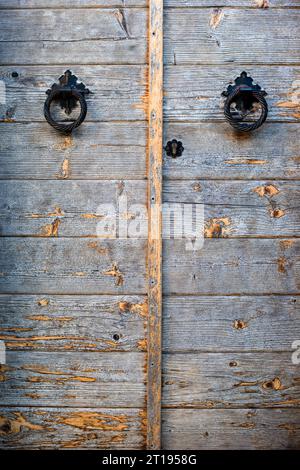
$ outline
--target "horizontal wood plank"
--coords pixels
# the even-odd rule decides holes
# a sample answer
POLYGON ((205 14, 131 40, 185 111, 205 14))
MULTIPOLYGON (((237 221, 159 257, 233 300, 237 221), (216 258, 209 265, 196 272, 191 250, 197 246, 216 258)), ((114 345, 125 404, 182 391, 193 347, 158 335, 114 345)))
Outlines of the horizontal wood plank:
MULTIPOLYGON (((203 65, 173 66, 165 67, 164 95, 165 99, 164 114, 166 121, 186 121, 225 120, 224 113, 224 98, 220 95, 234 79, 239 76, 243 69, 240 64, 238 67, 227 64, 220 67, 203 65)), ((266 99, 269 106, 269 112, 267 121, 299 121, 300 117, 299 79, 300 73, 300 67, 294 66, 277 67, 263 66, 255 66, 251 65, 244 68, 258 84, 268 92, 266 99)), ((233 50, 240 50, 245 41, 240 40, 239 48, 233 50)), ((227 131, 230 135, 230 124, 226 125, 227 131)), ((285 41, 281 38, 281 44, 286 47, 285 41)), ((246 139, 244 134, 239 140, 246 139)), ((215 138, 218 133, 219 128, 217 128, 215 138)), ((224 134, 221 139, 226 139, 224 134)), ((289 14, 290 19, 294 16, 289 14)), ((189 48, 192 52, 194 47, 189 48)), ((298 59, 300 63, 300 53, 298 59)))
POLYGON ((140 449, 145 448, 145 410, 135 409, 111 409, 79 408, 75 411, 69 408, 24 408, 8 407, 0 409, 0 430, 3 449, 70 449, 74 448, 93 449, 140 449))
MULTIPOLYGON (((164 202, 175 208, 177 204, 185 209, 186 205, 195 204, 204 204, 205 227, 204 232, 205 237, 210 238, 250 237, 285 236, 298 236, 300 229, 300 219, 299 215, 300 193, 298 182, 289 182, 277 181, 272 183, 260 181, 247 182, 243 181, 209 181, 195 180, 193 181, 167 181, 164 186, 164 202)), ((185 216, 185 224, 188 220, 192 224, 192 214, 185 216)), ((169 220, 167 216, 166 227, 169 220)))
POLYGON ((296 365, 292 364, 291 353, 260 353, 209 353, 187 354, 163 354, 163 406, 168 407, 230 408, 273 407, 300 406, 299 393, 299 379, 296 365))
POLYGON ((275 9, 227 9, 221 10, 209 9, 205 10, 199 9, 176 9, 168 9, 165 15, 164 30, 165 64, 201 64, 205 63, 214 64, 225 64, 229 62, 237 62, 245 64, 261 63, 268 64, 285 64, 299 62, 299 35, 300 13, 298 9, 284 9, 280 11, 280 16, 275 9), (268 31, 268 47, 266 47, 266 31, 268 31), (183 32, 184 39, 178 32, 183 32))
POLYGON ((164 449, 184 449, 188 450, 229 449, 235 450, 242 449, 249 450, 264 449, 268 450, 291 449, 299 449, 300 443, 299 411, 283 409, 257 410, 250 409, 240 410, 189 410, 180 409, 176 410, 163 410, 163 434, 162 441, 164 449))
MULTIPOLYGON (((128 220, 129 226, 141 222, 147 234, 146 181, 95 181, 81 182, 59 180, 46 182, 36 181, 0 181, 1 202, 0 207, 0 231, 2 236, 36 236, 43 237, 52 236, 51 224, 59 223, 55 236, 82 236, 97 237, 97 224, 105 212, 103 204, 111 205, 111 218, 116 217, 117 211, 121 210, 121 219, 128 220), (126 200, 126 206, 122 209, 120 198, 120 192, 126 200)), ((299 186, 297 182, 275 181, 255 181, 251 182, 237 181, 211 181, 196 180, 192 181, 167 181, 164 186, 164 201, 171 208, 179 204, 204 204, 205 214, 205 238, 257 237, 279 236, 283 237, 297 236, 300 230, 299 206, 300 202, 299 186)))
POLYGON ((300 178, 300 165, 298 136, 300 131, 299 124, 275 123, 265 123, 258 132, 254 132, 249 135, 239 135, 226 123, 212 123, 203 122, 199 123, 165 123, 165 143, 174 138, 183 142, 184 152, 181 157, 174 159, 164 155, 164 177, 170 179, 193 179, 197 178, 222 179, 253 179, 258 178, 293 179, 300 178))
POLYGON ((102 240, 95 245, 90 239, 78 238, 67 238, 63 239, 53 238, 1 238, 0 257, 1 263, 0 289, 1 293, 22 293, 49 294, 53 293, 70 294, 141 294, 146 293, 145 270, 145 240, 132 240, 126 239, 102 240))
MULTIPOLYGON (((0 8, 54 8, 86 8, 119 7, 124 7, 124 0, 52 0, 50 6, 48 0, 0 0, 0 8)), ((206 0, 164 0, 164 8, 173 7, 189 7, 193 8, 198 7, 215 7, 216 5, 219 7, 238 7, 257 8, 261 5, 261 0, 234 0, 206 0)), ((300 4, 299 0, 271 0, 266 8, 287 7, 292 7, 299 6, 300 4)), ((126 8, 135 7, 147 7, 147 0, 126 0, 126 8)))
POLYGON ((128 179, 132 178, 143 179, 146 175, 146 152, 145 148, 146 136, 146 124, 142 122, 86 123, 68 137, 59 134, 46 123, 34 124, 0 123, 1 140, 0 145, 0 179, 40 179, 44 180, 51 179, 128 179))
POLYGON ((193 251, 185 240, 165 240, 164 244, 163 265, 164 294, 253 294, 280 293, 293 294, 299 292, 299 254, 300 240, 296 239, 289 241, 284 245, 277 239, 205 239, 203 248, 193 251))
POLYGON ((44 182, 38 181, 20 181, 0 182, 0 192, 2 199, 0 206, 0 231, 2 235, 53 236, 53 224, 59 224, 54 235, 59 237, 70 236, 97 237, 97 226, 110 218, 111 224, 118 216, 120 224, 125 223, 131 231, 130 224, 136 226, 139 222, 143 227, 146 238, 147 234, 146 181, 91 181, 85 182, 61 180, 44 182))
MULTIPOLYGON (((295 7, 300 5, 299 0, 264 0, 264 2, 261 0, 196 0, 164 0, 165 7, 175 7, 180 8, 185 7, 190 8, 201 7, 205 8, 210 7, 232 7, 263 8, 267 9, 269 8, 284 7, 295 7), (263 7, 262 5, 266 5, 263 7)), ((3 0, 3 2, 7 2, 9 0, 3 0)), ((43 0, 34 0, 37 1, 45 1, 43 0)))
MULTIPOLYGON (((76 131, 76 135, 84 133, 87 142, 85 131, 87 121, 103 121, 122 120, 133 121, 146 119, 145 103, 146 83, 146 68, 139 66, 92 66, 86 67, 76 65, 71 70, 92 92, 86 97, 88 110, 86 122, 76 131)), ((58 79, 65 70, 60 67, 49 66, 39 67, 0 67, 0 79, 4 81, 5 87, 5 103, 0 105, 0 115, 2 121, 10 123, 16 121, 30 122, 35 121, 45 122, 43 108, 46 97, 46 92, 58 79), (13 72, 17 73, 19 77, 12 77, 13 72)), ((51 112, 57 121, 59 118, 66 119, 65 112, 58 112, 59 107, 55 107, 51 112)), ((77 116, 78 112, 77 108, 69 118, 77 116)), ((48 135, 51 135, 51 130, 48 124, 48 135)), ((102 123, 97 132, 101 134, 102 123)), ((134 139, 131 145, 135 145, 134 139)), ((94 140, 99 138, 94 136, 94 140)))
POLYGON ((0 295, 0 334, 8 350, 29 350, 50 352, 57 351, 108 351, 144 351, 146 347, 148 304, 146 297, 138 296, 56 296, 0 295))
POLYGON ((0 405, 38 406, 57 406, 80 407, 90 406, 101 407, 127 407, 142 408, 145 403, 145 374, 146 354, 137 353, 100 353, 62 352, 58 353, 28 352, 7 352, 6 364, 0 366, 1 388, 1 394, 0 405))
POLYGON ((108 9, 90 8, 88 9, 38 9, 2 10, 0 21, 0 55, 2 64, 55 64, 122 63, 141 64, 146 63, 146 53, 147 9, 108 9))
POLYGON ((299 320, 300 314, 298 305, 299 301, 298 296, 198 296, 187 297, 173 296, 164 298, 163 347, 166 352, 181 352, 196 351, 217 352, 226 351, 230 352, 249 351, 286 351, 292 353, 292 344, 300 335, 300 324, 299 320))

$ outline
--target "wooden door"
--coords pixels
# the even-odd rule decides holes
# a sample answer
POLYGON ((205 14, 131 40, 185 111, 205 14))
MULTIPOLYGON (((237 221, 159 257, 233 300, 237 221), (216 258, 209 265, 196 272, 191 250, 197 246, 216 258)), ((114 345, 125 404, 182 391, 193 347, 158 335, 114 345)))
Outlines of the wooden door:
MULTIPOLYGON (((299 448, 299 365, 292 362, 293 342, 300 340, 298 297, 299 291, 299 20, 299 0, 225 0, 220 2, 197 0, 101 0, 55 0, 50 3, 43 0, 0 0, 1 200, 0 339, 6 346, 6 363, 1 365, 0 431, 2 447, 16 449, 78 448, 89 449, 218 449, 299 448), (268 93, 269 119, 260 130, 249 134, 238 135, 223 119, 221 91, 245 69, 268 93), (84 123, 70 136, 60 135, 45 122, 43 115, 45 92, 69 67, 92 92, 88 99, 88 114, 84 123), (168 239, 162 241, 161 212, 154 209, 162 202, 204 205, 204 248, 186 251, 186 240, 168 239), (127 196, 129 207, 137 203, 146 206, 147 238, 97 238, 97 225, 103 216, 98 205, 117 202, 121 196, 127 196), (174 159, 162 154, 163 145, 173 138, 183 141, 184 155, 174 159)), ((122 220, 144 219, 129 209, 122 214, 122 220)))
MULTIPOLYGON (((1 104, 1 272, 0 280, 1 338, 7 348, 6 363, 1 365, 1 391, 0 430, 2 446, 15 449, 42 448, 136 449, 157 447, 160 419, 159 354, 153 359, 154 342, 160 353, 159 337, 153 330, 160 307, 160 286, 155 272, 160 248, 160 239, 152 243, 146 238, 135 239, 125 238, 109 239, 97 237, 97 225, 104 215, 98 207, 102 204, 116 204, 121 195, 127 197, 128 211, 121 214, 122 221, 134 220, 140 216, 129 211, 133 204, 148 205, 148 194, 155 199, 161 195, 156 174, 146 160, 162 157, 153 147, 153 136, 161 140, 161 129, 155 129, 155 119, 148 125, 148 94, 156 98, 149 101, 158 119, 162 110, 161 101, 162 87, 155 85, 158 75, 156 66, 155 80, 148 80, 149 67, 148 58, 148 28, 159 29, 155 37, 161 43, 161 14, 156 21, 155 2, 143 0, 113 1, 85 1, 1 0, 0 38, 2 99, 1 104), (87 120, 70 136, 61 135, 47 124, 43 115, 45 92, 69 67, 90 90, 87 120), (149 288, 148 265, 152 282, 149 288), (150 346, 147 353, 148 333, 150 346)), ((151 61, 160 56, 155 49, 151 61)))
POLYGON ((162 446, 167 449, 271 449, 299 447, 299 366, 292 363, 292 343, 300 338, 298 297, 299 291, 299 95, 300 62, 299 47, 299 2, 279 0, 261 1, 236 0, 212 1, 194 0, 190 1, 166 0, 164 4, 164 143, 174 138, 183 142, 183 156, 174 159, 165 155, 164 164, 163 198, 165 202, 204 204, 205 224, 205 238, 203 248, 198 251, 186 251, 184 240, 164 240, 163 261, 163 409, 162 446), (257 131, 249 134, 238 134, 224 121, 222 92, 244 69, 268 92, 269 114, 267 123, 257 131))

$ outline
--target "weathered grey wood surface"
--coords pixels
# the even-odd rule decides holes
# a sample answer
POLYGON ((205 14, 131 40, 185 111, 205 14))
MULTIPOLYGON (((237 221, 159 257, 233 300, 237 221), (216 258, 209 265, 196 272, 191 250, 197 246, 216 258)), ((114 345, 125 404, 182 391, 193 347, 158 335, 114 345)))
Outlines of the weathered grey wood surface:
POLYGON ((146 177, 146 150, 145 146, 146 132, 146 122, 129 122, 89 123, 85 122, 80 128, 75 131, 72 137, 67 137, 60 135, 46 123, 35 124, 25 123, 11 125, 6 123, 0 124, 1 141, 0 146, 0 179, 40 179, 44 180, 55 179, 128 179, 133 178, 138 180, 146 177), (23 152, 19 151, 21 145, 23 152))
POLYGON ((60 296, 54 295, 48 296, 20 295, 0 295, 0 334, 6 345, 7 350, 26 350, 51 352, 58 351, 144 351, 146 346, 148 305, 146 297, 136 296, 70 296, 66 295, 60 296))
POLYGON ((0 55, 2 64, 90 64, 129 64, 141 64, 146 63, 147 38, 147 9, 94 9, 66 9, 48 10, 36 9, 2 10, 0 24, 0 55))
POLYGON ((0 264, 2 268, 0 279, 1 293, 31 293, 40 294, 48 293, 83 294, 125 294, 137 294, 146 292, 145 253, 145 240, 102 240, 95 245, 90 239, 78 238, 51 238, 45 239, 35 238, 2 238, 0 253, 0 264))
POLYGON ((299 391, 300 381, 296 374, 296 366, 292 364, 291 353, 257 352, 259 353, 212 353, 190 354, 163 354, 163 403, 168 407, 230 408, 259 407, 300 407, 299 391))
MULTIPOLYGON (((97 225, 105 213, 103 204, 113 205, 110 212, 113 220, 119 210, 120 194, 127 199, 127 210, 121 214, 121 218, 136 224, 140 221, 147 236, 146 182, 142 181, 61 181, 38 182, 0 181, 0 191, 2 198, 0 205, 0 231, 3 236, 14 236, 19 235, 47 237, 53 235, 51 228, 55 221, 59 223, 55 236, 97 236, 97 225)), ((262 181, 245 182, 239 181, 177 181, 167 182, 164 186, 164 202, 171 205, 179 203, 190 204, 197 204, 201 203, 205 205, 205 237, 210 238, 245 236, 298 236, 300 229, 299 207, 300 203, 299 186, 297 182, 278 181, 274 182, 262 181)))
POLYGON ((300 14, 298 9, 282 9, 279 16, 277 11, 271 9, 266 12, 262 9, 227 9, 216 11, 212 9, 186 9, 168 9, 165 15, 164 28, 164 55, 166 64, 193 64, 198 63, 202 65, 206 63, 215 64, 234 62, 245 64, 261 63, 266 64, 287 64, 299 61, 299 34, 300 14), (266 31, 268 31, 268 47, 266 47, 266 31), (184 39, 179 33, 184 32, 184 39))
POLYGON ((300 337, 299 300, 297 296, 190 296, 186 297, 173 296, 164 298, 163 330, 164 334, 163 349, 168 352, 195 352, 199 351, 206 352, 273 351, 285 351, 292 354, 291 346, 295 338, 300 337))
MULTIPOLYGON (((72 68, 72 72, 93 92, 87 96, 88 111, 86 121, 76 133, 83 134, 87 121, 101 121, 124 120, 130 121, 146 119, 145 97, 146 89, 146 68, 139 66, 87 66, 77 65, 72 68)), ((25 67, 6 67, 0 68, 0 79, 5 82, 6 104, 1 104, 1 119, 5 121, 23 121, 27 122, 38 121, 45 123, 43 108, 46 97, 45 93, 58 79, 64 71, 61 66, 25 67), (19 74, 17 78, 12 77, 12 71, 19 74)), ((97 133, 101 132, 101 125, 98 125, 97 133)), ((52 133, 48 125, 48 134, 52 133)), ((62 112, 62 118, 67 116, 62 112)), ((74 115, 79 113, 74 111, 74 115)))
POLYGON ((19 449, 66 449, 70 448, 109 449, 141 449, 145 447, 146 438, 145 433, 145 411, 140 409, 132 409, 80 408, 76 410, 68 408, 22 408, 10 407, 1 409, 0 418, 0 424, 2 448, 19 449))
MULTIPOLYGON (((99 182, 93 181, 61 181, 44 182, 36 181, 28 181, 0 182, 0 192, 3 198, 0 204, 0 231, 2 235, 14 235, 53 236, 52 224, 59 223, 54 236, 88 236, 97 237, 97 225, 110 217, 111 224, 119 217, 120 221, 129 225, 128 229, 130 233, 130 225, 136 225, 140 223, 143 228, 145 239, 147 235, 146 181, 103 181, 99 182)), ((94 242, 95 248, 98 242, 94 242)))
MULTIPOLYGON (((123 0, 52 0, 50 6, 48 0, 0 0, 0 8, 15 8, 19 7, 24 8, 76 8, 111 7, 124 7, 124 3, 126 3, 126 8, 133 7, 147 6, 147 0, 126 0, 126 2, 123 0)), ((261 3, 261 0, 218 0, 218 2, 215 0, 164 0, 164 7, 215 7, 217 2, 218 7, 238 7, 240 6, 249 8, 251 7, 258 8, 261 3)), ((299 6, 300 4, 299 0, 271 0, 266 2, 269 6, 266 8, 285 7, 292 7, 299 6)))
MULTIPOLYGON (((224 98, 220 95, 234 79, 239 76, 242 70, 241 65, 234 65, 225 64, 221 66, 195 65, 181 66, 179 62, 176 66, 165 67, 165 76, 164 89, 165 102, 164 111, 165 119, 175 121, 224 120, 224 98)), ((244 68, 258 84, 268 92, 266 99, 269 105, 268 121, 272 120, 285 121, 299 121, 300 117, 299 80, 300 68, 296 66, 275 67, 265 66, 250 65, 244 68)), ((193 54, 194 46, 188 49, 193 54)), ((294 17, 290 13, 289 18, 294 17)), ((241 41, 241 47, 245 41, 241 41)), ((298 58, 300 62, 300 52, 298 58)), ((299 39, 298 50, 300 45, 299 39)))
POLYGON ((163 268, 164 290, 165 294, 234 294, 299 293, 299 250, 300 242, 297 238, 284 246, 278 239, 206 239, 202 250, 194 251, 186 250, 185 240, 166 240, 164 244, 164 264, 163 268))
POLYGON ((130 407, 134 404, 136 408, 145 406, 145 379, 146 353, 90 353, 72 352, 48 353, 19 351, 21 352, 8 352, 5 366, 0 366, 1 388, 0 405, 51 406, 54 402, 57 406, 80 407, 130 407))
MULTIPOLYGON (((133 7, 147 7, 147 0, 78 0, 51 0, 50 4, 49 1, 45 0, 0 0, 0 8, 8 8, 6 9, 15 8, 47 8, 45 9, 63 8, 67 9, 68 8, 91 8, 114 7, 124 7, 126 2, 126 8, 133 7)), ((274 0, 286 4, 289 0, 274 0)))
POLYGON ((235 410, 187 410, 180 409, 176 410, 163 410, 163 449, 199 449, 203 450, 214 449, 247 449, 251 450, 260 449, 298 449, 300 445, 299 412, 285 409, 255 410, 251 409, 235 410))
POLYGON ((175 137, 183 142, 184 150, 183 156, 175 159, 165 156, 164 163, 164 176, 169 179, 190 179, 194 181, 195 178, 224 179, 258 179, 262 178, 281 179, 300 179, 300 166, 298 137, 300 129, 299 124, 275 123, 266 123, 259 130, 248 135, 244 134, 238 134, 226 123, 178 123, 174 122, 165 124, 165 142, 175 137))

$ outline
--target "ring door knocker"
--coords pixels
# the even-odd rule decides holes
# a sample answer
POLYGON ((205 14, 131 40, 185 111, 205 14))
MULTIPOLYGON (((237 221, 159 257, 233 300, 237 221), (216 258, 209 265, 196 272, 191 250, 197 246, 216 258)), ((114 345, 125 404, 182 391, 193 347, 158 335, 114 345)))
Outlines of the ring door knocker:
POLYGON ((69 134, 83 122, 86 116, 87 110, 87 104, 85 98, 89 91, 83 83, 77 83, 77 77, 68 69, 59 79, 59 84, 54 83, 50 89, 45 92, 48 96, 44 104, 44 114, 45 118, 50 125, 57 130, 64 133, 69 134), (54 120, 51 114, 50 108, 53 101, 57 101, 68 116, 74 110, 77 106, 78 101, 80 105, 80 113, 77 119, 69 124, 60 123, 54 120))
POLYGON ((226 119, 233 128, 239 131, 248 132, 259 128, 266 120, 268 113, 268 106, 264 97, 268 94, 257 84, 253 84, 253 80, 246 72, 242 72, 240 76, 235 79, 235 84, 228 86, 226 91, 221 94, 227 98, 224 105, 224 114, 226 119), (261 109, 260 117, 255 121, 243 122, 249 115, 257 110, 257 103, 261 109), (236 106, 233 108, 233 103, 236 106))

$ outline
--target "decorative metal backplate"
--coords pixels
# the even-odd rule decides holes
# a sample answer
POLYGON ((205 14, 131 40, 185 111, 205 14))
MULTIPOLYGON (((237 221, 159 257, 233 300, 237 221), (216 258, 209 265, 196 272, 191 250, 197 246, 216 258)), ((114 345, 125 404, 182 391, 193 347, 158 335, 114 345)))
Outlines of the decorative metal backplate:
POLYGON ((233 94, 238 88, 240 92, 234 100, 236 104, 236 109, 242 112, 250 111, 253 107, 253 103, 259 101, 253 96, 253 92, 259 93, 262 97, 267 95, 266 91, 261 88, 258 84, 253 84, 253 79, 247 75, 247 72, 243 71, 240 76, 235 79, 234 85, 230 84, 227 88, 227 90, 222 92, 222 96, 227 97, 232 94, 233 94))
POLYGON ((83 83, 78 83, 78 78, 68 69, 59 79, 59 83, 54 83, 51 88, 46 91, 46 95, 50 95, 52 91, 56 90, 60 90, 61 93, 58 95, 57 100, 59 102, 60 106, 64 110, 67 115, 70 115, 77 106, 78 100, 69 93, 74 89, 75 89, 83 95, 87 95, 90 91, 85 86, 83 83))

